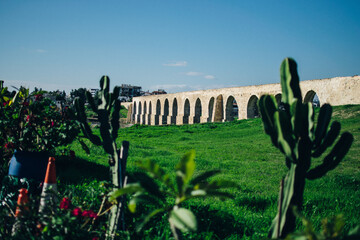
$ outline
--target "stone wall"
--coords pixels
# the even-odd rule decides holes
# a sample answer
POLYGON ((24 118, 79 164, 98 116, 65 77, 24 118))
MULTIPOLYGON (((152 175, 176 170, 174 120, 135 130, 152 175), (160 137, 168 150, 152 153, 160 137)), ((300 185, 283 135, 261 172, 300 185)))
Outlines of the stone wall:
MULTIPOLYGON (((212 122, 231 121, 235 119, 244 119, 258 117, 257 101, 263 94, 273 94, 280 102, 281 96, 281 88, 280 84, 267 84, 263 85, 215 89, 207 90, 184 92, 170 94, 134 97, 131 106, 129 116, 130 120, 134 123, 154 125, 173 124, 186 124, 212 122)), ((317 80, 301 81, 300 84, 303 97, 305 101, 312 101, 316 93, 321 104, 328 103, 332 105, 360 104, 360 76, 354 76, 352 77, 340 77, 317 80)))

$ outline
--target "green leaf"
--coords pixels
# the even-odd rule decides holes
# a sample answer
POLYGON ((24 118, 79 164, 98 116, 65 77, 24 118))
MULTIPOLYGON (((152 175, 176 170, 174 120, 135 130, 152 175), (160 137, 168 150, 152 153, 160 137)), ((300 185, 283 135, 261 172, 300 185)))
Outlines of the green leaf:
POLYGON ((154 210, 146 216, 142 222, 136 227, 136 231, 139 232, 143 229, 143 228, 151 219, 152 218, 158 214, 165 211, 165 209, 156 209, 154 210))
MULTIPOLYGON (((133 176, 147 192, 151 195, 160 199, 160 200, 164 202, 166 198, 165 197, 164 193, 161 191, 159 186, 155 180, 155 179, 150 177, 146 174, 142 172, 135 172, 133 175, 133 176)), ((170 194, 172 193, 171 191, 170 194)))
POLYGON ((109 201, 112 202, 116 200, 118 198, 126 194, 131 194, 136 192, 143 191, 143 188, 137 183, 132 183, 134 184, 129 184, 127 185, 123 188, 117 190, 113 192, 109 193, 109 201))
POLYGON ((148 159, 138 164, 139 167, 149 172, 154 178, 159 180, 169 188, 173 190, 174 190, 174 186, 170 178, 170 175, 165 172, 166 171, 162 169, 160 165, 155 162, 155 161, 148 159))
POLYGON ((360 239, 360 225, 357 225, 356 227, 350 230, 346 238, 344 239, 353 240, 360 239))
POLYGON ((196 151, 192 150, 191 151, 187 153, 182 157, 181 161, 177 164, 176 168, 177 172, 176 173, 177 175, 182 177, 184 185, 186 185, 190 180, 193 175, 195 168, 195 162, 194 160, 195 156, 195 152, 196 151))
POLYGON ((193 197, 203 197, 207 195, 207 192, 206 191, 202 189, 197 189, 199 190, 194 190, 190 192, 190 196, 193 197))
POLYGON ((136 206, 140 203, 146 204, 150 204, 155 206, 159 206, 159 208, 162 204, 163 203, 159 201, 159 198, 157 198, 151 195, 145 194, 142 192, 136 192, 130 200, 128 206, 129 210, 133 213, 135 213, 136 209, 136 206))
POLYGON ((190 210, 183 208, 175 208, 170 212, 169 221, 169 222, 173 224, 176 228, 182 231, 182 232, 195 231, 197 230, 197 221, 195 216, 190 210))

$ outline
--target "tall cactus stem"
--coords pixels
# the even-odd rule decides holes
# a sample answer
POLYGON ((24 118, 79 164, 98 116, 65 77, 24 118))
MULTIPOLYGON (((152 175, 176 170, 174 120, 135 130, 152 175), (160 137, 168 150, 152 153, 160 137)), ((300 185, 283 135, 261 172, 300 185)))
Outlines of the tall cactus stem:
POLYGON ((341 137, 320 165, 311 170, 311 157, 320 157, 335 141, 339 135, 340 131, 340 124, 337 122, 333 122, 329 131, 329 125, 331 121, 332 108, 329 104, 325 104, 321 107, 316 128, 314 128, 314 111, 311 103, 303 103, 302 99, 296 62, 290 58, 286 58, 282 63, 280 69, 280 73, 282 93, 282 103, 283 109, 278 107, 274 97, 269 95, 261 96, 258 104, 261 114, 264 126, 265 133, 269 135, 273 144, 285 155, 286 165, 289 169, 284 180, 283 187, 280 193, 278 213, 274 220, 269 233, 269 237, 274 238, 285 238, 287 234, 295 230, 295 216, 293 212, 293 206, 301 210, 303 202, 303 196, 305 187, 306 179, 312 180, 324 176, 329 171, 335 168, 344 157, 350 148, 353 141, 353 136, 347 132, 343 133, 341 137))
MULTIPOLYGON (((118 150, 116 142, 120 125, 119 121, 120 119, 120 101, 118 100, 120 89, 119 87, 115 87, 112 94, 109 92, 110 86, 110 80, 107 76, 103 76, 100 81, 100 89, 97 93, 98 101, 95 101, 90 92, 86 92, 86 97, 92 110, 96 113, 100 124, 100 132, 101 138, 94 134, 93 134, 92 130, 88 124, 88 122, 85 112, 84 102, 79 99, 75 99, 75 105, 77 112, 77 117, 84 135, 93 143, 97 145, 102 145, 104 150, 110 157, 110 166, 111 178, 113 186, 113 192, 123 187, 123 183, 125 175, 127 153, 129 145, 129 143, 124 141, 121 150, 118 150)), ((106 239, 113 239, 115 238, 119 223, 119 218, 122 213, 120 204, 116 204, 111 208, 109 219, 109 226, 106 239)))

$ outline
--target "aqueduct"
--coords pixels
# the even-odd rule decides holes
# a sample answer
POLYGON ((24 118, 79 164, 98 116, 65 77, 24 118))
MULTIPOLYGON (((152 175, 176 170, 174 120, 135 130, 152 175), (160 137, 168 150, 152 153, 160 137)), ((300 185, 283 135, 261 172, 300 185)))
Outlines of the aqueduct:
MULTIPOLYGON (((135 97, 129 107, 129 113, 128 118, 134 123, 151 125, 182 124, 187 124, 213 122, 231 121, 235 119, 242 119, 253 118, 258 116, 257 102, 260 96, 267 94, 273 94, 280 103, 281 99, 281 88, 280 84, 267 84, 265 85, 226 88, 206 90, 174 93, 175 94, 156 95, 135 97)), ((303 97, 305 102, 313 101, 316 94, 321 104, 328 103, 334 106, 338 105, 353 104, 360 104, 360 76, 355 76, 351 77, 340 77, 317 80, 300 81, 300 85, 303 97)))

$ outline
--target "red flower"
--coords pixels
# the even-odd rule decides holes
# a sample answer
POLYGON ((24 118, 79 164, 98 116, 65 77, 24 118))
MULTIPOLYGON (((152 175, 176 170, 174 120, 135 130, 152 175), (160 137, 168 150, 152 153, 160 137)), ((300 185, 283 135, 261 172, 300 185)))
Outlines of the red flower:
POLYGON ((98 237, 93 237, 92 240, 98 240, 100 238, 98 237))
POLYGON ((84 212, 83 210, 82 216, 84 217, 95 218, 96 219, 98 217, 96 213, 95 213, 91 210, 85 210, 84 212))
POLYGON ((95 220, 98 216, 96 213, 90 210, 89 209, 90 212, 89 217, 91 218, 95 218, 95 220))
POLYGON ((8 101, 7 101, 3 103, 3 106, 5 106, 10 102, 8 101))
POLYGON ((71 201, 67 198, 63 198, 61 202, 59 207, 61 208, 59 209, 69 209, 70 205, 71 205, 71 201))
POLYGON ((13 149, 14 148, 14 144, 10 142, 8 143, 6 143, 4 147, 7 149, 13 149))
POLYGON ((38 94, 36 95, 35 96, 35 101, 38 101, 42 99, 43 95, 42 94, 38 94))
POLYGON ((81 216, 82 214, 82 210, 78 207, 77 206, 74 210, 73 208, 72 215, 77 216, 81 216))
POLYGON ((31 121, 30 120, 30 115, 28 115, 26 119, 27 122, 31 121))
POLYGON ((89 213, 90 214, 88 210, 84 210, 82 213, 82 216, 85 217, 89 217, 89 213))
POLYGON ((23 102, 23 104, 21 105, 25 106, 29 106, 29 102, 23 102))
POLYGON ((54 127, 55 124, 53 120, 51 123, 51 127, 54 127))

